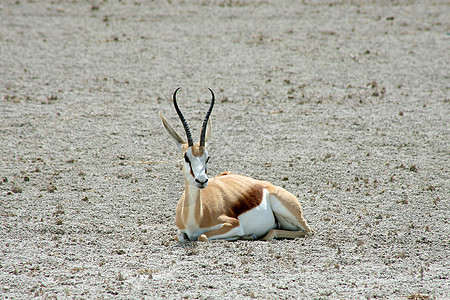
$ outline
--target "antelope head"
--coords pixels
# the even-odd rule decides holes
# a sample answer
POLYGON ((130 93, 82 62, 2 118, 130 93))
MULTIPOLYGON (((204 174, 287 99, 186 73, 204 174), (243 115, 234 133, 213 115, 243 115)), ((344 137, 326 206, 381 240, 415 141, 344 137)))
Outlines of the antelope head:
POLYGON ((159 115, 166 130, 175 142, 180 150, 183 157, 183 172, 187 183, 191 186, 201 189, 205 188, 208 184, 207 167, 209 156, 206 147, 206 143, 210 136, 211 130, 211 124, 210 115, 214 105, 215 99, 213 91, 209 89, 212 95, 211 103, 204 120, 203 123, 200 136, 200 142, 194 144, 193 141, 189 126, 178 106, 176 98, 176 94, 180 88, 177 88, 173 95, 173 103, 176 111, 183 125, 187 138, 187 142, 181 137, 165 119, 159 111, 159 115))

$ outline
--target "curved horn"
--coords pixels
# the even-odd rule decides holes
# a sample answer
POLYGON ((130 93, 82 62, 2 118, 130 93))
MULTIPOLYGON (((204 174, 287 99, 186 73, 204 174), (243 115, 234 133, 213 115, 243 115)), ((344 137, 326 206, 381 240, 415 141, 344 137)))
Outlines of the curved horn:
POLYGON ((211 103, 204 120, 201 132, 200 141, 200 146, 205 146, 205 138, 206 130, 209 118, 213 108, 215 100, 215 97, 213 91, 209 88, 210 91, 212 95, 212 98, 211 103))
POLYGON ((173 102, 178 115, 182 123, 185 130, 187 136, 188 142, 189 147, 193 146, 193 142, 189 126, 183 115, 180 110, 177 103, 176 99, 176 95, 177 91, 182 87, 180 87, 176 89, 173 95, 173 102))

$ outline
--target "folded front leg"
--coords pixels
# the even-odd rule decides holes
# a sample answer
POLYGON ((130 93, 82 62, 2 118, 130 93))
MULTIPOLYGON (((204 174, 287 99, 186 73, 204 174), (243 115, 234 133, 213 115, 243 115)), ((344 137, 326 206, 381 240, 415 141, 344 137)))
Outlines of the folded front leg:
POLYGON ((205 241, 213 239, 221 239, 232 240, 239 239, 244 233, 241 227, 238 219, 226 216, 222 216, 218 219, 223 222, 221 227, 204 233, 199 237, 198 241, 205 241))

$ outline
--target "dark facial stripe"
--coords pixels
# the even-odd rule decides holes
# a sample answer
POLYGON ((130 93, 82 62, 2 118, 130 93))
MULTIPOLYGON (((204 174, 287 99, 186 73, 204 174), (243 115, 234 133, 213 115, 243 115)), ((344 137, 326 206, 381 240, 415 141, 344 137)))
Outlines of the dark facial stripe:
POLYGON ((193 178, 195 178, 192 168, 191 164, 189 162, 190 173, 193 178))

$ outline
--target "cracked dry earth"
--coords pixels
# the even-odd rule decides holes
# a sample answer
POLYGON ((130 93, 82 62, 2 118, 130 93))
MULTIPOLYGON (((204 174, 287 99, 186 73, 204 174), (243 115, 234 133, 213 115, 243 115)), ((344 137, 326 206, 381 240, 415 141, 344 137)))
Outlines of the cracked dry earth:
POLYGON ((239 299, 450 299, 449 224, 449 5, 444 1, 248 1, 244 0, 142 1, 61 1, 1 1, 0 5, 0 293, 3 299, 41 298, 106 299, 164 298, 239 299), (317 233, 296 240, 176 243, 175 207, 184 185, 178 164, 179 154, 160 123, 157 112, 161 110, 171 123, 183 132, 171 103, 172 92, 180 85, 179 103, 197 136, 213 88, 218 99, 213 114, 213 131, 209 146, 209 173, 214 176, 226 170, 265 180, 284 187, 299 197, 305 217, 317 233), (142 164, 138 161, 168 162, 142 164))

